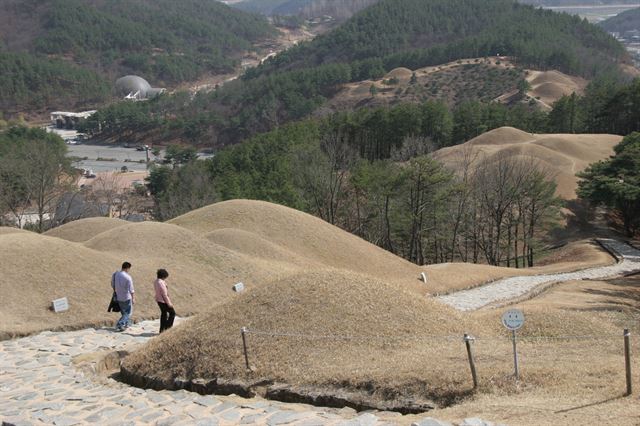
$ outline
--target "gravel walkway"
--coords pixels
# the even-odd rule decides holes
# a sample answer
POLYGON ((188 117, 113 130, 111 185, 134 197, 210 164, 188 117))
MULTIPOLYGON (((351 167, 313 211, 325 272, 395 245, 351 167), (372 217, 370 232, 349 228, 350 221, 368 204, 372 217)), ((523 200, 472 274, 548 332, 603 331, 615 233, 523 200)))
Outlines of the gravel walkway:
MULTIPOLYGON (((399 413, 379 412, 358 413, 350 408, 339 409, 315 407, 302 404, 289 404, 257 398, 246 399, 235 396, 205 396, 185 391, 157 391, 134 388, 95 373, 96 353, 106 354, 118 350, 130 350, 156 335, 159 321, 145 321, 135 325, 122 334, 108 329, 88 329, 71 332, 45 332, 29 337, 0 342, 0 419, 3 425, 31 425, 50 424, 67 426, 85 424, 116 425, 137 425, 141 424, 218 426, 241 424, 314 426, 321 425, 369 426, 408 423, 399 413)), ((417 426, 442 426, 451 424, 426 417, 413 422, 417 426)), ((470 418, 459 424, 484 426, 492 423, 470 418)))
POLYGON ((496 302, 506 301, 520 297, 530 292, 540 285, 577 280, 610 278, 634 272, 640 271, 640 251, 625 243, 611 239, 598 239, 602 244, 622 257, 622 261, 614 265, 586 269, 574 272, 532 276, 522 276, 506 278, 475 288, 437 297, 442 302, 462 311, 471 311, 496 302))

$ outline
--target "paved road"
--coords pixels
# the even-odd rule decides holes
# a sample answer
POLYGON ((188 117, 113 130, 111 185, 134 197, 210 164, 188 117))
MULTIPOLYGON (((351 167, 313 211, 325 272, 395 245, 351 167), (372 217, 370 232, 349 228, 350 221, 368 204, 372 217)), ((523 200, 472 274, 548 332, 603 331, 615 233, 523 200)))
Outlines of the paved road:
MULTIPOLYGON (((317 425, 337 425, 370 426, 397 423, 402 418, 399 413, 377 412, 358 413, 350 408, 337 409, 313 407, 301 404, 288 404, 256 398, 246 399, 235 396, 204 396, 185 391, 157 391, 134 388, 95 373, 96 354, 131 349, 157 335, 158 321, 145 321, 135 325, 125 333, 117 333, 109 329, 88 329, 71 332, 45 332, 29 337, 0 342, 0 418, 6 425, 51 424, 59 425, 94 424, 132 425, 143 424, 168 425, 214 425, 247 424, 312 426, 317 425)), ((426 418, 417 421, 415 425, 434 426, 449 424, 426 418)), ((474 419, 468 419, 465 425, 483 425, 491 423, 479 423, 474 419)))
POLYGON ((471 311, 493 303, 515 299, 525 295, 541 285, 575 280, 611 278, 634 272, 640 271, 640 251, 624 243, 611 239, 598 239, 602 244, 622 257, 622 261, 614 265, 608 266, 591 268, 575 272, 530 276, 521 276, 502 279, 473 289, 465 290, 442 296, 438 296, 438 300, 461 311, 471 311))

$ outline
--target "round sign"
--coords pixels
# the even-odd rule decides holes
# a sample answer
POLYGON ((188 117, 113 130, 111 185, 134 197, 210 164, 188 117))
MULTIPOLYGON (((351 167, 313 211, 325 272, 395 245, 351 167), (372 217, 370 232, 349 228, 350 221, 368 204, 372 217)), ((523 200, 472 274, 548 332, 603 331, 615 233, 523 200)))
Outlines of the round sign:
POLYGON ((505 327, 510 330, 515 330, 519 329, 523 326, 524 322, 524 315, 522 311, 517 309, 512 309, 505 312, 502 317, 502 322, 505 327))

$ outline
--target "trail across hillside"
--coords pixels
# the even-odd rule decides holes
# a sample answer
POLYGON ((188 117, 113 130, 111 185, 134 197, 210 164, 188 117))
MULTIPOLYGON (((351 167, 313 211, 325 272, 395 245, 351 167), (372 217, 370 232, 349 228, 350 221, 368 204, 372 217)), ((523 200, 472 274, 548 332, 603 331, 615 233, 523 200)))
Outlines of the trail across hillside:
POLYGON ((461 311, 469 311, 478 309, 493 303, 515 299, 525 295, 541 285, 567 281, 610 278, 634 272, 640 271, 640 251, 629 245, 612 239, 598 239, 605 247, 621 256, 622 260, 615 265, 592 268, 574 272, 561 273, 532 276, 522 276, 506 278, 478 287, 437 297, 438 300, 461 311))

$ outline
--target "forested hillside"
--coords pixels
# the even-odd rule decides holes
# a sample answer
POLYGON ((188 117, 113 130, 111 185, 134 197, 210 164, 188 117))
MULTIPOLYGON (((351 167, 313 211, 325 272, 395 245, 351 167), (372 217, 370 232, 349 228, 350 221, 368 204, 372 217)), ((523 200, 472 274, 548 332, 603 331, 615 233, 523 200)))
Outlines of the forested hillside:
MULTIPOLYGON (((101 96, 104 83, 127 73, 141 74, 154 85, 161 86, 194 79, 205 73, 221 73, 230 71, 237 65, 240 53, 252 48, 252 43, 275 34, 275 30, 261 17, 236 10, 216 1, 204 0, 182 0, 178 2, 170 0, 114 0, 106 2, 97 0, 0 0, 2 15, 0 19, 0 45, 7 53, 23 55, 19 61, 14 55, 11 66, 14 72, 3 74, 0 89, 5 103, 28 107, 23 103, 22 76, 29 74, 28 94, 35 104, 42 104, 49 98, 42 88, 55 68, 61 77, 67 74, 68 83, 62 86, 69 95, 88 96, 88 102, 101 96), (74 65, 95 73, 90 79, 101 81, 94 93, 76 87, 74 65), (60 61, 67 64, 65 71, 60 61)), ((82 77, 80 85, 88 86, 89 77, 82 77)), ((53 91, 58 90, 54 77, 53 91)))
POLYGON ((53 109, 72 108, 82 99, 81 105, 88 105, 97 104, 106 100, 111 92, 111 85, 104 77, 94 72, 61 60, 50 59, 24 53, 14 53, 0 52, 0 110, 11 113, 17 111, 32 110, 41 108, 46 105, 53 109))
POLYGON ((258 72, 315 66, 328 63, 351 63, 359 61, 361 65, 354 76, 361 79, 369 78, 380 68, 390 69, 401 66, 413 69, 445 62, 460 58, 499 55, 517 57, 521 64, 541 68, 556 68, 569 74, 591 76, 611 67, 611 63, 627 58, 623 47, 601 29, 576 17, 535 8, 509 0, 383 0, 361 12, 334 31, 280 55, 258 72))
POLYGON ((637 0, 518 0, 522 3, 535 5, 540 6, 561 6, 584 5, 609 5, 632 4, 637 4, 637 0))
POLYGON ((625 11, 598 24, 607 31, 612 32, 618 32, 622 33, 634 30, 640 30, 640 8, 625 11))
MULTIPOLYGON (((185 142, 219 146, 237 142, 285 123, 307 117, 323 105, 341 89, 344 83, 380 78, 393 68, 404 66, 413 70, 431 64, 440 64, 460 58, 473 58, 498 54, 511 56, 517 66, 529 65, 541 69, 558 68, 573 74, 596 75, 603 70, 615 72, 618 62, 627 59, 626 53, 621 45, 601 29, 578 18, 521 5, 511 0, 383 0, 361 12, 330 33, 281 53, 256 69, 249 69, 242 79, 225 85, 214 93, 198 95, 191 103, 175 98, 142 107, 134 124, 137 130, 149 128, 149 137, 180 139, 185 142)), ((100 129, 104 132, 121 132, 133 118, 128 108, 115 107, 95 115, 88 124, 88 131, 100 129)), ((473 74, 464 78, 475 78, 473 74)))
POLYGON ((266 15, 271 15, 275 14, 286 15, 296 14, 302 9, 300 8, 314 0, 244 0, 237 3, 232 4, 233 7, 250 12, 260 13, 266 15))
POLYGON ((233 5, 233 6, 246 11, 259 13, 267 15, 296 15, 308 19, 329 16, 339 21, 344 20, 349 18, 359 11, 379 1, 380 0, 244 0, 233 5))

